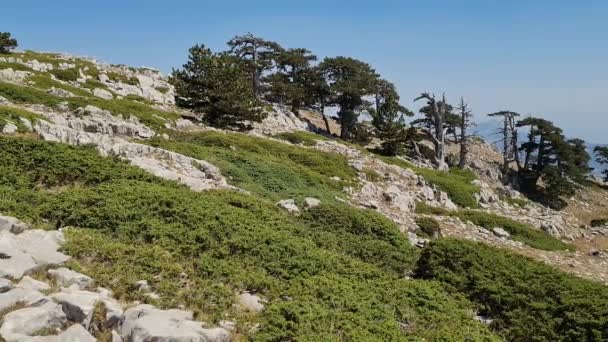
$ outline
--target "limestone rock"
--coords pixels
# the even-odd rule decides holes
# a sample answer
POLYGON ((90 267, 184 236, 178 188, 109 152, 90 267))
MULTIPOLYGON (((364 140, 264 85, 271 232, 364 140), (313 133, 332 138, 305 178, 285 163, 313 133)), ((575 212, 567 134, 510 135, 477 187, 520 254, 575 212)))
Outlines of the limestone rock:
POLYGON ((105 296, 98 292, 92 292, 73 289, 69 288, 67 289, 63 288, 60 292, 51 295, 51 298, 61 305, 69 320, 80 323, 87 329, 92 321, 95 305, 99 302, 103 303, 106 308, 105 326, 111 328, 118 324, 123 319, 123 311, 121 306, 115 299, 105 296))
POLYGON ((248 292, 244 292, 239 295, 239 305, 247 311, 259 312, 263 311, 265 307, 262 300, 259 296, 252 294, 248 292))
POLYGON ((121 334, 126 342, 154 341, 179 342, 226 342, 230 341, 230 334, 226 329, 220 328, 216 328, 206 329, 202 327, 201 323, 193 321, 191 312, 179 310, 160 310, 150 305, 143 304, 129 309, 125 312, 125 319, 121 328, 121 334))
POLYGON ((10 82, 17 83, 21 83, 33 73, 26 71, 14 70, 11 68, 7 68, 9 69, 4 69, 0 70, 0 81, 10 82))
POLYGON ((492 229, 492 232, 498 237, 507 239, 509 238, 511 234, 502 228, 498 227, 496 227, 492 229))
POLYGON ((16 218, 8 216, 0 216, 0 232, 5 231, 6 231, 10 232, 14 234, 19 234, 28 229, 30 227, 25 223, 24 223, 16 218))
POLYGON ((113 95, 109 91, 99 88, 95 88, 93 91, 93 95, 100 98, 107 100, 109 100, 113 99, 113 95))
POLYGON ((317 207, 321 204, 321 201, 315 198, 307 197, 304 200, 304 209, 306 210, 317 207))
POLYGON ((297 214, 301 212, 295 203, 296 202, 292 199, 286 199, 278 202, 276 205, 284 209, 288 212, 292 214, 297 214))
POLYGON ((66 98, 74 97, 74 94, 72 92, 59 88, 52 87, 46 92, 48 93, 55 96, 59 97, 66 98))
POLYGON ((64 287, 71 287, 72 285, 76 285, 78 289, 83 290, 89 288, 93 285, 93 279, 85 275, 63 267, 61 268, 48 270, 49 277, 55 279, 58 284, 64 287))
POLYGON ((17 132, 18 131, 18 127, 14 124, 10 122, 6 122, 4 125, 4 127, 2 129, 2 133, 7 134, 13 134, 17 132))
POLYGON ((45 282, 39 281, 28 276, 24 276, 18 284, 17 287, 36 291, 42 291, 47 290, 51 288, 51 286, 45 282))
POLYGON ((253 132, 262 134, 271 135, 284 132, 305 131, 309 129, 308 123, 301 119, 287 108, 287 107, 279 105, 273 105, 273 110, 267 113, 267 117, 260 123, 253 123, 253 132))
POLYGON ((9 277, 17 279, 40 268, 50 265, 61 265, 70 258, 58 251, 64 235, 57 231, 31 230, 27 230, 19 235, 15 235, 7 231, 0 232, 0 277, 9 277))
POLYGON ((48 302, 40 306, 24 308, 11 312, 4 316, 2 326, 0 329, 0 336, 8 342, 14 342, 26 340, 30 336, 41 330, 54 329, 60 329, 66 322, 66 317, 60 306, 52 302, 48 302))
POLYGON ((47 302, 48 300, 43 294, 38 291, 16 287, 9 291, 4 293, 0 293, 0 311, 3 311, 12 307, 13 307, 19 303, 23 303, 27 305, 40 304, 47 302))
POLYGON ((4 278, 0 278, 0 294, 4 293, 10 290, 14 287, 13 283, 8 279, 4 278))
POLYGON ((58 334, 55 340, 54 336, 50 336, 48 342, 95 342, 98 340, 90 334, 83 326, 78 324, 74 324, 60 334, 58 334))

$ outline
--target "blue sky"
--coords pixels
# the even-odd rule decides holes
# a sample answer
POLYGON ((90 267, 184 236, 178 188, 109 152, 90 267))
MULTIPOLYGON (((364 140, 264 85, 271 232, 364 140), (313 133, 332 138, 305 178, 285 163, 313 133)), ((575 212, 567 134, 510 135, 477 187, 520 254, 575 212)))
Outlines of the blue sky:
POLYGON ((186 61, 187 49, 195 43, 203 43, 216 50, 223 49, 226 41, 236 34, 250 32, 278 42, 287 47, 307 47, 320 57, 340 55, 356 57, 370 63, 386 78, 397 84, 403 104, 413 109, 420 107, 411 100, 422 91, 443 92, 454 102, 462 95, 482 121, 486 113, 506 109, 545 117, 561 125, 569 136, 577 136, 596 143, 608 143, 608 107, 602 103, 608 95, 608 1, 517 0, 505 1, 488 0, 366 1, 285 1, 143 1, 21 0, 4 3, 0 12, 0 31, 11 31, 25 49, 65 52, 95 57, 106 62, 155 67, 166 72, 186 61))

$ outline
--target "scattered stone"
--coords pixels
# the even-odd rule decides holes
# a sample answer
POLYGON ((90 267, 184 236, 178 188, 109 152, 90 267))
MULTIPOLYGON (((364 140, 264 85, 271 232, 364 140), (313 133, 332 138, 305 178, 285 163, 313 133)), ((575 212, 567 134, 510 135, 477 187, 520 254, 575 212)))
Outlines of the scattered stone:
POLYGON ((62 267, 57 269, 52 269, 48 271, 48 276, 54 279, 60 285, 64 287, 70 287, 75 284, 78 289, 83 290, 90 288, 94 283, 93 279, 85 275, 66 268, 62 267))
POLYGON ((339 181, 337 182, 341 181, 341 178, 337 176, 334 176, 329 178, 334 181, 339 181))
POLYGON ((12 307, 13 307, 19 303, 22 303, 26 305, 42 304, 48 301, 48 300, 43 294, 38 291, 16 287, 4 293, 0 293, 0 311, 3 311, 12 307))
POLYGON ((95 305, 99 302, 103 303, 106 309, 105 326, 111 328, 117 325, 124 318, 122 308, 118 302, 114 299, 103 295, 97 292, 92 292, 73 289, 64 289, 50 296, 61 305, 69 320, 80 323, 86 328, 90 326, 93 316, 95 305))
POLYGON ((7 68, 9 69, 4 69, 0 70, 0 81, 10 82, 17 83, 21 83, 31 75, 31 72, 25 71, 14 70, 11 68, 7 68))
POLYGON ((45 282, 39 281, 28 276, 24 276, 21 280, 17 285, 17 287, 36 291, 41 291, 48 290, 52 287, 51 286, 45 282))
POLYGON ((511 234, 502 228, 498 227, 494 227, 493 229, 492 227, 492 232, 498 237, 507 239, 509 238, 511 234))
POLYGON ((259 312, 263 311, 265 307, 262 300, 259 296, 252 294, 248 292, 244 292, 239 295, 239 304, 242 308, 246 310, 246 311, 259 312))
POLYGON ((107 100, 110 100, 114 98, 114 96, 109 91, 99 88, 95 88, 93 91, 93 95, 100 98, 107 100))
POLYGON ((289 213, 293 214, 297 214, 301 212, 295 203, 296 202, 292 199, 285 199, 285 200, 278 201, 276 205, 284 209, 289 213))
POLYGON ((60 245, 63 241, 63 236, 61 232, 57 231, 47 231, 37 229, 33 230, 27 230, 17 236, 7 231, 0 232, 0 250, 4 256, 0 258, 0 277, 7 277, 18 279, 40 268, 51 265, 61 265, 70 258, 68 256, 58 251, 60 245))
POLYGON ((321 204, 321 201, 315 198, 307 197, 304 200, 304 209, 306 210, 317 207, 321 204))
POLYGON ((74 97, 74 95, 72 92, 59 88, 51 87, 51 88, 47 90, 47 93, 58 97, 67 98, 74 97))
POLYGON ((201 323, 193 321, 193 317, 191 312, 179 310, 160 310, 150 305, 143 304, 129 309, 125 313, 125 318, 121 328, 121 334, 125 340, 130 342, 141 341, 203 342, 227 342, 231 339, 229 331, 223 328, 212 328, 206 329, 202 327, 201 323))
POLYGON ((3 319, 3 323, 0 329, 0 336, 8 342, 26 340, 28 336, 31 336, 37 332, 43 330, 50 330, 55 329, 59 330, 66 322, 66 316, 59 305, 52 302, 48 302, 40 306, 23 308, 11 312, 5 315, 3 319))
POLYGON ((351 162, 351 165, 355 170, 359 172, 363 172, 364 168, 364 162, 361 160, 355 160, 351 162))
POLYGON ((16 218, 8 216, 0 216, 0 232, 4 231, 8 231, 14 234, 19 234, 28 229, 29 229, 29 226, 16 218))
POLYGON ((3 127, 2 129, 2 133, 7 134, 13 134, 17 132, 18 131, 18 127, 14 124, 10 122, 6 122, 3 127))
POLYGON ((135 283, 136 288, 140 291, 147 292, 151 291, 151 288, 147 280, 140 280, 136 282, 135 283))

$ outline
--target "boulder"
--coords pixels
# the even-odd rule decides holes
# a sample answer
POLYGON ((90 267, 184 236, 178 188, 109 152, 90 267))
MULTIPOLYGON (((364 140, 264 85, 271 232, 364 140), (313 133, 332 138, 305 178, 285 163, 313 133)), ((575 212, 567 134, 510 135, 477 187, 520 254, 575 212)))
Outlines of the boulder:
POLYGON ((304 209, 306 210, 317 207, 321 204, 321 201, 315 198, 307 197, 304 200, 304 209))
POLYGON ((361 160, 358 159, 351 162, 351 166, 357 171, 359 172, 363 172, 364 168, 364 162, 361 160))
POLYGON ((88 329, 92 321, 95 307, 98 302, 104 303, 106 309, 105 326, 111 328, 117 325, 123 318, 123 311, 121 306, 115 299, 105 296, 101 293, 78 290, 70 288, 64 288, 59 292, 51 295, 51 298, 61 305, 68 319, 81 324, 88 329))
POLYGON ((39 281, 28 276, 24 276, 21 280, 17 285, 17 287, 36 291, 41 291, 48 290, 52 287, 51 286, 45 282, 39 281))
POLYGON ((297 214, 301 212, 295 203, 296 202, 292 199, 286 199, 278 202, 276 205, 282 208, 288 212, 293 214, 297 214))
POLYGON ((240 307, 247 311, 258 312, 263 311, 265 307, 263 301, 260 297, 249 292, 244 292, 239 295, 238 299, 240 307))
POLYGON ((47 90, 47 93, 58 97, 67 98, 73 97, 74 95, 73 93, 63 89, 59 88, 51 87, 51 88, 47 90))
POLYGON ((509 238, 511 234, 502 228, 498 227, 494 227, 492 230, 493 234, 497 236, 498 237, 507 239, 509 238))
POLYGON ((48 271, 48 276, 56 281, 60 286, 66 287, 70 287, 75 284, 78 289, 82 290, 90 288, 94 283, 93 279, 85 275, 63 267, 56 269, 52 269, 48 271))
POLYGON ((27 119, 23 117, 19 117, 19 119, 24 127, 28 130, 26 131, 32 131, 33 129, 32 123, 27 119))
POLYGON ((160 310, 150 305, 143 304, 129 309, 125 312, 125 318, 121 328, 121 334, 125 342, 155 341, 178 342, 228 342, 231 338, 228 330, 221 328, 213 328, 207 329, 203 328, 200 322, 196 322, 192 320, 192 313, 180 310, 160 310))
POLYGON ((48 302, 40 306, 23 308, 11 312, 4 316, 2 326, 0 329, 0 336, 8 342, 13 342, 28 340, 27 336, 31 336, 42 330, 50 330, 57 329, 57 332, 66 322, 66 317, 60 306, 52 302, 48 302))
POLYGON ((19 234, 28 229, 30 227, 25 223, 24 223, 16 218, 8 216, 0 216, 0 232, 4 231, 8 231, 14 234, 19 234))
MULTIPOLYGON (((95 342, 98 340, 90 334, 83 326, 78 324, 74 324, 67 329, 56 337, 52 336, 48 337, 48 342, 95 342)), ((46 340, 43 341, 46 342, 46 340)))
POLYGON ((93 91, 93 95, 100 98, 107 100, 110 100, 114 98, 114 96, 109 91, 99 88, 95 88, 93 91))
POLYGON ((13 134, 17 132, 18 131, 18 127, 14 124, 10 122, 6 122, 3 127, 2 129, 2 133, 7 134, 13 134))
POLYGON ((0 70, 0 81, 10 82, 17 83, 21 83, 33 73, 26 71, 13 70, 12 68, 7 68, 9 69, 4 69, 0 70))
POLYGON ((395 185, 391 185, 387 187, 383 193, 384 199, 391 203, 391 207, 397 208, 402 211, 409 211, 415 208, 415 200, 411 197, 407 191, 403 191, 395 185))
POLYGON ((0 277, 9 277, 18 279, 45 266, 59 266, 69 259, 68 256, 58 251, 60 245, 63 241, 63 235, 58 231, 47 231, 36 229, 34 230, 27 230, 18 235, 13 234, 7 231, 0 232, 0 277))
POLYGON ((0 312, 8 309, 15 306, 20 303, 26 305, 42 304, 48 302, 48 298, 38 291, 29 289, 20 288, 16 287, 4 293, 0 293, 0 312))

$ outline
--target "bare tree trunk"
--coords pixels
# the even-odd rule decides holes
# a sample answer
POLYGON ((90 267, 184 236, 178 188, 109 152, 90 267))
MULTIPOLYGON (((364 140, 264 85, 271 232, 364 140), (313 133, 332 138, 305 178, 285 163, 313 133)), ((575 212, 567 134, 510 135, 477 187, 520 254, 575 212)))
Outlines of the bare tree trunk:
POLYGON ((259 100, 259 69, 257 63, 257 44, 254 38, 252 45, 252 53, 253 73, 252 84, 255 97, 259 100))
POLYGON ((329 122, 327 117, 324 113, 324 105, 322 104, 320 109, 323 120, 325 124, 326 130, 329 135, 331 135, 331 132, 329 122))
POLYGON ((508 138, 509 135, 508 118, 507 116, 504 117, 503 138, 503 175, 506 176, 508 172, 509 166, 509 154, 510 142, 508 138))

